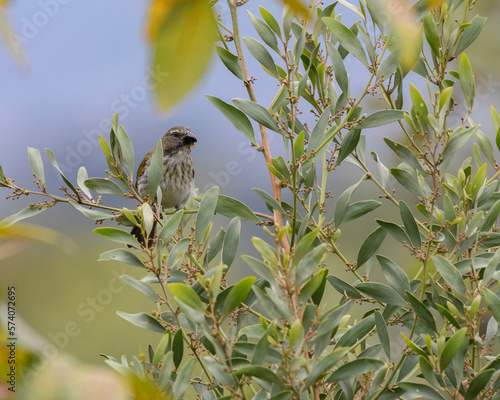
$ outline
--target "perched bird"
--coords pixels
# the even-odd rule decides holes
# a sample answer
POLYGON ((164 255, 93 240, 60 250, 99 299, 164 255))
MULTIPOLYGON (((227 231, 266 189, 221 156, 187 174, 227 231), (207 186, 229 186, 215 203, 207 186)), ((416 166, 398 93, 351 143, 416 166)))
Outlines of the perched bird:
MULTIPOLYGON (((171 208, 180 209, 187 201, 191 192, 194 176, 194 167, 190 152, 197 140, 188 126, 175 126, 169 129, 161 139, 163 148, 163 172, 160 185, 162 195, 161 204, 162 208, 171 208)), ((148 174, 151 160, 155 151, 155 147, 146 154, 139 167, 137 172, 136 183, 136 188, 139 195, 144 198, 149 194, 148 179, 148 174)), ((132 229, 131 234, 134 235, 141 244, 146 244, 140 228, 136 226, 132 229)))

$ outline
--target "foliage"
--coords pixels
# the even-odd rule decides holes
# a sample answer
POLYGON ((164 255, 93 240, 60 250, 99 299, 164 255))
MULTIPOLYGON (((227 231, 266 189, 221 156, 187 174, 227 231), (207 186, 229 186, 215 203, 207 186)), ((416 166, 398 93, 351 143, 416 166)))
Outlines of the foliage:
MULTIPOLYGON (((306 15, 296 17, 288 6, 279 20, 261 6, 259 16, 249 15, 259 39, 239 36, 238 8, 244 4, 228 0, 231 22, 217 49, 220 60, 246 88, 249 99, 224 100, 208 95, 210 102, 263 153, 274 193, 254 189, 271 214, 254 212, 238 200, 222 195, 216 187, 189 200, 183 211, 161 210, 139 197, 133 185, 134 153, 130 138, 114 117, 109 141, 99 139, 110 171, 107 178, 89 178, 82 166, 75 186, 60 171, 53 153, 47 149, 47 156, 66 183, 65 196, 50 195, 45 189, 41 153, 30 150, 29 157, 39 190, 22 189, 0 171, 0 185, 12 190, 14 197, 34 193, 51 199, 28 209, 17 220, 65 201, 93 221, 114 220, 125 226, 139 226, 146 237, 154 221, 162 227, 154 235, 152 248, 143 248, 126 230, 113 227, 96 228, 95 233, 121 245, 102 254, 99 260, 115 260, 143 269, 146 275, 139 280, 124 275, 123 281, 155 302, 156 312, 117 313, 133 324, 162 334, 158 344, 132 360, 107 357, 106 363, 132 381, 182 400, 191 385, 200 398, 293 399, 499 398, 500 359, 494 352, 500 318, 499 280, 500 238, 496 223, 500 211, 499 170, 490 139, 471 118, 476 89, 471 63, 465 52, 479 34, 486 19, 472 14, 473 3, 467 0, 418 1, 410 8, 389 9, 383 1, 367 0, 357 7, 344 0, 323 5, 314 2, 306 15), (394 210, 393 221, 373 217, 378 227, 359 243, 356 261, 343 254, 341 227, 349 221, 363 221, 382 204, 373 198, 351 202, 352 193, 362 184, 370 184, 394 210), (251 239, 260 257, 242 256, 255 275, 231 285, 225 279, 238 250, 241 220, 262 224, 262 236, 251 239), (403 138, 383 138, 398 160, 396 165, 388 168, 375 152, 371 152, 374 163, 366 156, 366 136, 372 128, 397 123, 403 138), (247 67, 242 43, 278 85, 276 96, 268 107, 258 103, 247 67), (362 172, 344 192, 332 195, 326 190, 328 177, 348 162, 362 172), (418 268, 417 272, 379 252, 383 243, 400 246, 418 268), (363 90, 355 94, 345 60, 359 63, 369 74, 363 90), (131 197, 141 203, 136 210, 103 205, 101 194, 131 197), (272 157, 267 132, 282 137, 287 156, 272 157), (457 151, 474 138, 473 154, 456 169, 457 151), (367 95, 378 95, 384 103, 375 112, 363 113, 367 95), (212 234, 214 212, 231 217, 228 227, 212 234), (332 267, 339 259, 352 274, 351 282, 339 278, 332 267), (341 6, 357 14, 359 21, 348 27, 341 21, 341 6), (416 74, 425 78, 425 92, 407 81, 416 74), (337 305, 328 300, 333 290, 342 296, 337 305), (388 182, 391 176, 401 185, 391 193, 388 182), (371 264, 378 264, 384 276, 378 276, 371 264), (282 201, 282 191, 292 200, 282 201), (310 108, 308 117, 300 112, 310 108)), ((493 124, 498 132, 500 119, 492 107, 493 124)), ((156 193, 155 180, 150 179, 150 193, 156 193)))

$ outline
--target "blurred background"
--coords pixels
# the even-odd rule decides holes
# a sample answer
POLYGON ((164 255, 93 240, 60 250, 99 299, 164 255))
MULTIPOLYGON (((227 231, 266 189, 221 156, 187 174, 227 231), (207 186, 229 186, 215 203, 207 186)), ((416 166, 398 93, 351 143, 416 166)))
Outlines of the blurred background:
MULTIPOLYGON (((215 184, 221 187, 221 193, 240 199, 256 211, 267 211, 251 188, 257 187, 270 191, 269 177, 261 156, 250 147, 246 139, 204 98, 207 93, 228 101, 236 96, 246 98, 246 91, 239 81, 214 57, 202 81, 189 96, 168 113, 159 113, 154 94, 148 87, 151 81, 151 50, 145 34, 149 2, 144 0, 71 1, 67 0, 18 1, 8 6, 8 15, 27 60, 20 67, 4 48, 0 50, 0 162, 6 175, 24 188, 32 185, 32 175, 27 156, 27 146, 39 148, 44 156, 48 192, 55 193, 63 183, 44 155, 44 149, 48 147, 54 152, 63 171, 74 182, 79 166, 86 166, 90 176, 105 176, 106 165, 97 141, 98 134, 108 138, 108 124, 114 113, 120 112, 120 120, 134 143, 137 164, 169 127, 180 124, 189 126, 199 140, 192 153, 196 170, 196 185, 202 193, 215 184)), ((153 310, 154 305, 144 296, 123 283, 118 276, 125 274, 140 278, 145 274, 134 267, 111 262, 97 262, 99 253, 117 247, 92 233, 95 224, 68 206, 60 205, 25 222, 53 228, 78 243, 78 249, 68 254, 56 247, 31 244, 14 256, 0 261, 0 295, 4 300, 8 286, 16 286, 18 322, 22 318, 26 323, 19 328, 19 335, 35 347, 44 349, 48 357, 57 352, 71 354, 88 363, 102 364, 100 353, 116 356, 137 354, 140 345, 145 352, 149 343, 156 345, 160 336, 132 325, 116 315, 117 310, 132 313, 153 310)), ((477 41, 467 52, 476 76, 476 101, 473 118, 494 141, 495 137, 489 114, 490 103, 500 108, 500 50, 497 27, 500 21, 499 2, 479 1, 475 12, 490 19, 477 41)), ((377 225, 368 217, 346 225, 339 243, 352 260, 356 255, 354 250, 377 225)), ((332 212, 337 196, 349 185, 362 177, 352 165, 346 163, 329 176, 328 185, 334 197, 326 207, 332 212)), ((269 104, 277 90, 275 84, 258 65, 248 58, 250 74, 257 79, 255 87, 259 103, 269 104)), ((260 4, 281 19, 280 1, 251 1, 239 9, 243 36, 256 36, 245 10, 257 15, 260 4)), ((372 129, 367 132, 367 152, 376 150, 388 166, 393 166, 396 161, 383 145, 382 136, 396 137, 399 133, 394 124, 394 131, 372 129)), ((38 199, 6 200, 7 190, 0 188, 0 220, 38 199)), ((353 97, 366 84, 366 75, 358 62, 349 57, 346 62, 351 79, 353 97)), ((254 253, 249 238, 261 232, 261 227, 243 222, 239 253, 254 253)), ((365 182, 353 195, 353 200, 379 197, 374 187, 365 182)), ((250 273, 243 261, 238 257, 232 268, 230 281, 250 273)), ((269 132, 274 157, 283 151, 283 143, 276 133, 269 132)), ((352 281, 338 260, 330 258, 329 270, 352 281)), ((389 238, 381 251, 396 260, 399 256, 389 238)), ((355 14, 339 5, 336 12, 344 15, 344 21, 355 21, 355 14)), ((392 219, 394 211, 389 205, 377 214, 380 219, 392 219)), ((383 106, 376 97, 368 99, 367 109, 383 106)), ((229 18, 222 1, 216 8, 224 21, 229 18)), ((424 89, 425 80, 413 76, 409 81, 424 89)), ((132 200, 121 200, 121 204, 133 209, 137 204, 132 200)), ((221 216, 216 222, 226 227, 228 220, 221 216)), ((397 195, 410 198, 401 188, 397 195)))

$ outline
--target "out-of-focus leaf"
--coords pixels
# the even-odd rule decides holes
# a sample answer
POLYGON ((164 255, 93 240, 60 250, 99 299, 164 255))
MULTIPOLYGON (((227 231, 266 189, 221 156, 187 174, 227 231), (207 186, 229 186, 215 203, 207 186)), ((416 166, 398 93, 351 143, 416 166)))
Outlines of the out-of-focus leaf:
POLYGON ((235 128, 241 132, 255 145, 257 144, 255 137, 254 131, 250 121, 244 113, 235 107, 229 104, 214 96, 206 95, 206 97, 215 107, 221 111, 226 118, 232 123, 235 128))
POLYGON ((401 60, 399 52, 396 48, 382 61, 377 71, 376 78, 377 81, 381 80, 382 82, 390 78, 397 69, 400 64, 401 60))
POLYGON ((439 57, 440 41, 439 35, 438 28, 435 21, 433 16, 431 13, 427 13, 422 20, 423 22, 424 31, 427 41, 429 44, 433 53, 437 57, 439 57))
POLYGON ((174 383, 173 388, 174 396, 174 400, 182 400, 184 394, 190 385, 190 381, 191 377, 194 367, 195 359, 191 357, 183 367, 179 373, 174 383))
POLYGON ((209 2, 202 0, 192 0, 188 1, 176 0, 170 1, 158 0, 152 2, 148 29, 153 48, 153 75, 158 102, 161 109, 166 110, 170 108, 188 93, 201 77, 207 66, 212 55, 216 39, 216 26, 212 9, 209 2))
POLYGON ((117 314, 122 318, 128 321, 137 326, 150 330, 154 332, 165 333, 165 328, 157 320, 150 315, 146 313, 142 312, 135 314, 128 313, 120 311, 117 311, 117 314))
POLYGON ((425 102, 422 97, 417 88, 412 84, 410 84, 410 95, 413 105, 413 106, 418 114, 425 120, 427 119, 428 113, 428 109, 425 102))

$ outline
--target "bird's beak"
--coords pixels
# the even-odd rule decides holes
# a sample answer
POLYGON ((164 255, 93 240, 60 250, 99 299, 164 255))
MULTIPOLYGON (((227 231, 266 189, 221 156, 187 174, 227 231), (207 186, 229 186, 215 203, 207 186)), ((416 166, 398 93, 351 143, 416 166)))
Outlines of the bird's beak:
POLYGON ((191 131, 187 131, 184 137, 183 136, 183 141, 185 145, 189 145, 194 146, 194 143, 198 142, 196 138, 191 131))

